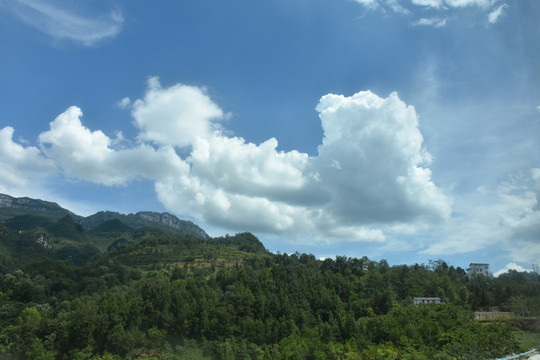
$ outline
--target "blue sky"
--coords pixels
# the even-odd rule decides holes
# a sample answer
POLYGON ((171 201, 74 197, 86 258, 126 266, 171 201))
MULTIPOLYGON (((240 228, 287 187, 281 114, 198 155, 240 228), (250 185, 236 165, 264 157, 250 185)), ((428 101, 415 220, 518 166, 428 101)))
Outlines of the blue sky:
POLYGON ((104 209, 126 213, 144 210, 167 211, 194 221, 214 236, 251 230, 272 252, 307 252, 323 258, 341 255, 386 259, 392 264, 412 264, 440 258, 456 266, 466 267, 470 262, 489 262, 493 271, 510 268, 530 269, 540 258, 540 3, 535 0, 387 0, 160 1, 158 5, 144 1, 74 1, 0 0, 0 120, 0 192, 54 201, 84 216, 104 209))

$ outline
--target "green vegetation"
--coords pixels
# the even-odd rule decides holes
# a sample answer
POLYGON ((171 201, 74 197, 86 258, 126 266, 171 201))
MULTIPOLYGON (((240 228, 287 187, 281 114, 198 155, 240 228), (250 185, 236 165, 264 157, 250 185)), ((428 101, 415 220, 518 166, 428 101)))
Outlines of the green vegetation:
POLYGON ((424 264, 391 266, 386 262, 340 256, 322 261, 309 254, 270 254, 256 237, 248 233, 205 240, 192 235, 181 236, 150 227, 134 228, 113 218, 88 232, 67 216, 55 221, 29 216, 0 224, 0 357, 7 359, 477 359, 495 358, 525 350, 538 343, 540 305, 540 276, 512 271, 495 279, 479 277, 469 281, 464 271, 439 260, 424 264), (488 310, 494 307, 520 315, 509 322, 474 322, 474 310, 488 310), (412 301, 415 296, 439 296, 445 301, 444 305, 413 306, 412 301))
POLYGON ((78 222, 87 230, 95 230, 100 227, 105 223, 111 221, 116 224, 121 223, 124 227, 128 227, 136 229, 147 227, 154 227, 173 234, 180 235, 193 235, 205 239, 210 237, 199 227, 191 221, 181 220, 170 214, 166 213, 161 214, 150 212, 140 212, 136 214, 132 214, 126 215, 115 212, 103 211, 82 219, 78 222), (161 223, 162 219, 165 223, 161 223))
POLYGON ((522 351, 524 351, 535 348, 540 348, 540 332, 523 331, 519 331, 515 333, 515 335, 520 344, 522 351))
POLYGON ((0 193, 0 221, 10 219, 16 216, 25 215, 29 215, 45 217, 53 221, 57 221, 66 215, 69 215, 77 220, 82 219, 82 217, 78 216, 67 210, 61 207, 56 203, 37 199, 23 198, 14 198, 8 195, 0 193))
MULTIPOLYGON (((148 227, 154 227, 173 234, 182 235, 191 235, 206 239, 210 238, 205 231, 191 221, 181 220, 169 213, 143 212, 126 215, 109 211, 102 211, 87 217, 77 215, 68 210, 61 207, 57 203, 23 197, 24 198, 16 198, 0 193, 0 223, 11 222, 11 227, 20 230, 33 229, 37 227, 45 227, 62 219, 68 217, 76 224, 81 226, 88 231, 98 231, 95 237, 99 238, 99 232, 103 232, 102 224, 111 222, 115 224, 121 223, 123 227, 138 229, 148 227)), ((110 231, 105 228, 106 237, 111 237, 110 231)), ((98 240, 98 247, 101 245, 98 240)))

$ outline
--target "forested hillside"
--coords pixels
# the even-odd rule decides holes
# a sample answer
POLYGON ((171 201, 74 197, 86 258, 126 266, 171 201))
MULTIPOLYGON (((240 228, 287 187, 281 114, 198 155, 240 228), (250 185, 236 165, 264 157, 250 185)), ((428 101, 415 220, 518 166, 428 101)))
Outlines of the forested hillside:
POLYGON ((512 271, 497 278, 478 277, 469 281, 463 269, 450 266, 441 260, 415 265, 390 265, 386 261, 341 257, 322 261, 309 254, 270 254, 256 237, 248 233, 205 240, 194 236, 180 236, 154 228, 135 229, 116 219, 88 232, 68 217, 52 222, 33 217, 17 219, 0 226, 0 358, 5 359, 452 359, 486 359, 527 350, 518 340, 518 330, 539 331, 536 316, 540 315, 540 276, 512 271), (507 322, 480 323, 474 321, 474 311, 495 309, 517 313, 519 317, 507 322), (445 301, 444 305, 414 306, 412 298, 418 296, 436 296, 445 301))

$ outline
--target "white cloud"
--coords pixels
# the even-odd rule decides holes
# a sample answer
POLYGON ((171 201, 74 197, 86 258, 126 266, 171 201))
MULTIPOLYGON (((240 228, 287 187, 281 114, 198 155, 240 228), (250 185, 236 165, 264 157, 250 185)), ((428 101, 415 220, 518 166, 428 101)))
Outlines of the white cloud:
POLYGON ((489 23, 493 24, 497 23, 499 19, 503 16, 504 16, 504 13, 505 9, 509 6, 506 4, 502 4, 504 5, 501 5, 489 13, 488 18, 489 23))
POLYGON ((378 5, 378 1, 376 0, 352 0, 368 8, 376 8, 378 5))
POLYGON ((530 272, 531 270, 523 268, 523 267, 519 265, 514 262, 510 262, 502 269, 494 273, 493 275, 496 277, 500 276, 502 274, 509 272, 510 270, 514 270, 520 272, 530 272))
MULTIPOLYGON (((432 8, 442 10, 447 10, 451 8, 480 7, 484 9, 488 8, 493 5, 496 1, 492 0, 411 0, 410 3, 415 6, 423 8, 432 8)), ((398 3, 394 0, 353 0, 356 2, 366 7, 374 9, 384 4, 390 6, 390 7, 398 3)))
POLYGON ((432 26, 436 28, 440 28, 445 26, 447 23, 448 19, 446 18, 441 18, 435 17, 437 18, 421 18, 413 23, 413 25, 418 26, 432 26))
POLYGON ((129 97, 124 97, 124 98, 117 102, 116 104, 119 108, 124 109, 128 108, 131 104, 131 101, 129 97))
POLYGON ((303 172, 308 162, 308 156, 296 151, 284 152, 275 150, 278 145, 277 140, 272 138, 258 145, 247 143, 241 138, 231 138, 218 135, 204 139, 199 137, 193 145, 193 151, 191 155, 192 174, 205 180, 229 192, 246 194, 252 196, 263 196, 271 198, 277 197, 282 200, 294 196, 295 192, 301 191, 306 182, 303 172))
POLYGON ((66 9, 70 3, 66 3, 63 8, 56 2, 52 3, 48 1, 32 0, 15 0, 8 3, 8 7, 20 20, 44 33, 49 35, 56 39, 65 40, 70 40, 86 46, 90 46, 104 39, 114 37, 120 32, 123 21, 122 17, 119 13, 113 12, 105 16, 94 18, 82 16, 66 9))
POLYGON ((186 210, 212 224, 229 228, 272 233, 305 234, 324 240, 335 238, 368 241, 385 241, 385 235, 377 225, 387 223, 431 223, 448 217, 452 202, 432 183, 430 169, 422 167, 430 163, 431 158, 422 146, 422 140, 414 108, 405 105, 395 93, 385 100, 369 92, 361 92, 350 97, 331 95, 324 96, 317 107, 321 118, 325 135, 317 156, 311 157, 296 151, 285 152, 277 151, 277 142, 274 138, 257 145, 235 137, 227 137, 218 132, 196 137, 188 161, 191 167, 189 175, 169 178, 156 182, 156 190, 161 201, 172 211, 181 212, 186 210))
POLYGON ((444 3, 444 1, 442 0, 412 0, 412 4, 414 5, 421 6, 436 8, 440 8, 443 7, 444 3))
POLYGON ((157 77, 151 77, 148 82, 149 88, 144 98, 134 101, 132 114, 138 127, 141 131, 140 135, 141 139, 149 141, 159 145, 168 145, 184 147, 193 144, 197 137, 207 138, 216 128, 215 122, 224 116, 222 111, 208 96, 203 89, 197 87, 178 84, 165 89, 162 88, 157 77))
POLYGON ((58 169, 67 177, 108 185, 122 185, 139 178, 154 180, 157 197, 169 210, 181 215, 189 215, 210 225, 237 231, 248 231, 283 234, 296 239, 311 239, 327 242, 335 240, 385 242, 389 237, 388 246, 396 246, 395 234, 411 235, 420 230, 424 231, 434 224, 430 231, 433 240, 424 248, 424 253, 440 256, 474 251, 493 246, 508 251, 513 261, 533 262, 540 257, 540 168, 534 168, 527 172, 510 177, 495 190, 484 184, 456 204, 433 182, 430 168, 431 156, 424 147, 415 108, 407 105, 394 92, 384 99, 367 90, 348 96, 330 94, 323 96, 317 106, 324 136, 315 157, 296 151, 280 151, 274 137, 257 145, 219 130, 216 121, 222 119, 224 113, 201 88, 179 85, 162 88, 156 78, 151 78, 145 96, 133 103, 132 114, 140 131, 138 145, 118 147, 119 139, 111 138, 101 131, 92 131, 81 123, 82 110, 72 106, 50 123, 50 129, 38 135, 38 147, 21 145, 13 141, 13 128, 0 129, 0 182, 4 191, 28 186, 34 174, 52 174, 58 169))
POLYGON ((390 9, 396 13, 405 14, 403 15, 410 14, 410 11, 406 8, 401 5, 398 0, 386 0, 386 4, 390 9))
POLYGON ((439 28, 446 26, 449 19, 461 16, 459 10, 463 11, 474 6, 480 10, 478 13, 483 15, 487 13, 489 22, 493 24, 498 21, 500 17, 504 15, 504 10, 509 6, 504 4, 494 8, 498 0, 413 0, 405 2, 396 0, 354 0, 358 3, 371 10, 379 10, 386 15, 390 10, 394 13, 404 16, 413 16, 414 20, 410 23, 415 26, 421 25, 439 28), (435 10, 438 16, 434 16, 435 10))
POLYGON ((331 194, 332 201, 328 206, 328 211, 348 223, 393 223, 425 221, 429 222, 447 218, 451 208, 451 202, 432 182, 430 168, 422 167, 429 164, 431 160, 429 153, 422 147, 423 139, 418 127, 418 119, 414 108, 403 103, 395 93, 384 99, 368 91, 358 93, 350 97, 331 95, 324 96, 317 107, 321 117, 324 134, 323 144, 319 148, 319 156, 312 160, 326 191, 331 194), (337 171, 333 165, 337 159, 343 169, 337 171))
POLYGON ((107 185, 120 185, 137 178, 157 179, 172 174, 181 173, 187 170, 187 165, 177 156, 172 147, 164 146, 156 150, 152 147, 144 144, 134 148, 125 150, 114 150, 110 145, 114 142, 101 131, 92 131, 83 126, 80 120, 82 112, 78 107, 72 106, 50 123, 50 130, 40 134, 38 140, 41 150, 46 157, 54 161, 67 176, 107 185))
MULTIPOLYGON (((319 112, 324 134, 317 157, 296 151, 279 151, 277 139, 272 138, 259 144, 250 143, 242 138, 229 136, 217 126, 224 113, 201 88, 178 84, 163 89, 156 78, 150 78, 144 99, 136 100, 131 108, 139 133, 137 146, 117 149, 118 139, 112 139, 101 131, 93 131, 81 124, 82 111, 73 105, 49 124, 51 128, 38 136, 39 147, 19 148, 31 157, 53 163, 68 177, 108 185, 123 185, 138 178, 153 179, 158 198, 169 210, 201 219, 211 225, 234 230, 286 234, 300 238, 309 237, 324 241, 335 239, 354 241, 385 241, 384 227, 392 225, 391 231, 401 228, 411 229, 448 219, 451 209, 451 201, 432 181, 429 166, 432 158, 423 146, 423 138, 418 128, 418 119, 414 107, 406 105, 395 92, 385 99, 367 91, 348 96, 330 94, 323 96, 316 108, 319 112), (175 148, 181 150, 183 158, 176 153, 175 148)), ((1 133, 11 140, 12 128, 1 133)))
POLYGON ((14 128, 6 127, 0 130, 0 191, 14 193, 18 189, 26 187, 31 183, 37 183, 40 176, 44 176, 45 174, 54 172, 55 168, 52 161, 44 158, 38 148, 31 146, 25 147, 13 141, 14 128))
POLYGON ((453 7, 459 8, 472 6, 476 6, 482 8, 487 8, 492 5, 494 1, 492 0, 445 0, 446 5, 453 7))

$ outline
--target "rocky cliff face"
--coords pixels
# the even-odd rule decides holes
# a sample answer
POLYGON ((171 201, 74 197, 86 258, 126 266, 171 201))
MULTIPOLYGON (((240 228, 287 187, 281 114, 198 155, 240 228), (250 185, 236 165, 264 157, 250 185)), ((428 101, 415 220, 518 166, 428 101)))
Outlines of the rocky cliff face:
POLYGON ((39 233, 37 236, 36 241, 36 243, 43 247, 44 248, 49 249, 53 249, 53 245, 50 241, 47 235, 43 233, 39 233))
POLYGON ((174 228, 180 228, 182 221, 172 214, 166 213, 149 212, 145 211, 146 212, 139 212, 135 215, 146 220, 163 224, 170 226, 174 228))
POLYGON ((0 222, 22 214, 29 214, 46 217, 57 221, 66 215, 70 215, 76 223, 82 225, 85 229, 89 231, 95 228, 104 222, 115 219, 119 220, 126 225, 136 228, 147 226, 156 226, 166 231, 182 235, 190 234, 205 239, 209 238, 205 231, 191 221, 181 220, 175 216, 169 213, 162 213, 146 211, 126 215, 115 212, 103 211, 87 217, 82 217, 72 213, 68 210, 63 208, 56 203, 35 199, 25 197, 17 198, 4 194, 0 194, 0 222))
POLYGON ((192 222, 178 219, 177 217, 169 213, 161 213, 144 211, 136 213, 135 216, 140 218, 144 220, 162 224, 180 230, 184 229, 188 229, 192 232, 197 234, 200 237, 205 239, 209 237, 204 231, 192 222))
POLYGON ((62 208, 58 204, 50 202, 28 198, 27 197, 17 198, 4 194, 0 194, 0 208, 14 208, 30 210, 37 211, 51 211, 68 212, 67 210, 62 208))

